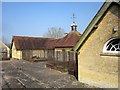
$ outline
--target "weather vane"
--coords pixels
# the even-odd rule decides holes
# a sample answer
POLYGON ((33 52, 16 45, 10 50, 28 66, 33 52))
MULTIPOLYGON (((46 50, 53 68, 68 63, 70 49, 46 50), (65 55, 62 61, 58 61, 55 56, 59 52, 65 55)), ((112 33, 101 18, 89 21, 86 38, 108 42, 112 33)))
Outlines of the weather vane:
POLYGON ((76 19, 74 12, 73 14, 73 18, 72 16, 73 22, 74 24, 75 22, 75 17, 76 19))

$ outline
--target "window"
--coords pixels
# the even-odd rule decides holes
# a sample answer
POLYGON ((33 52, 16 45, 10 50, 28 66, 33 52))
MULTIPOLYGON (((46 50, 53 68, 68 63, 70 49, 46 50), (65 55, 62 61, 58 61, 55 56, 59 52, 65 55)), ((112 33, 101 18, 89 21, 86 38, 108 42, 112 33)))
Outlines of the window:
POLYGON ((105 45, 103 51, 105 53, 116 53, 120 52, 120 38, 113 38, 109 40, 108 40, 105 45))

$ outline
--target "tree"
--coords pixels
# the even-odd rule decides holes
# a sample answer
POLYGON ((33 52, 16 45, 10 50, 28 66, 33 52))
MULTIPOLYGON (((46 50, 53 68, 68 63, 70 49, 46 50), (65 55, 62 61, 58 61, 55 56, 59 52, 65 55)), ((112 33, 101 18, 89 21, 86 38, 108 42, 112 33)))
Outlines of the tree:
POLYGON ((48 28, 48 31, 43 35, 44 37, 53 38, 62 38, 64 35, 64 29, 60 28, 51 27, 53 28, 48 28))

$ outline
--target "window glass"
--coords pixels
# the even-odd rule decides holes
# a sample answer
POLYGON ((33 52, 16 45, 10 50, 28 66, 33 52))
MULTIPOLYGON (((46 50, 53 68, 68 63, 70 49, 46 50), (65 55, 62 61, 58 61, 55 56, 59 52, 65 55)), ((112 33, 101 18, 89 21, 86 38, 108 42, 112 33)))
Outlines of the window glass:
POLYGON ((113 39, 109 41, 108 41, 105 47, 106 51, 111 51, 112 52, 116 51, 120 51, 120 39, 113 39))

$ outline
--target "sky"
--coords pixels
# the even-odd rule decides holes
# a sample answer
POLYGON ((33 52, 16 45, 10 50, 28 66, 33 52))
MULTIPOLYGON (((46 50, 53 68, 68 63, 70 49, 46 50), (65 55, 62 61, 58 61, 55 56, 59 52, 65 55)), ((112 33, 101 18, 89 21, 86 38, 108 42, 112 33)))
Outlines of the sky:
POLYGON ((75 16, 75 22, 77 23, 78 27, 78 31, 82 34, 90 22, 96 14, 100 8, 102 6, 103 2, 2 2, 2 33, 3 39, 5 43, 11 43, 12 39, 12 36, 28 36, 41 37, 47 32, 48 28, 54 27, 59 28, 63 28, 66 33, 70 32, 71 31, 70 27, 73 21, 72 16, 74 12, 75 16))

